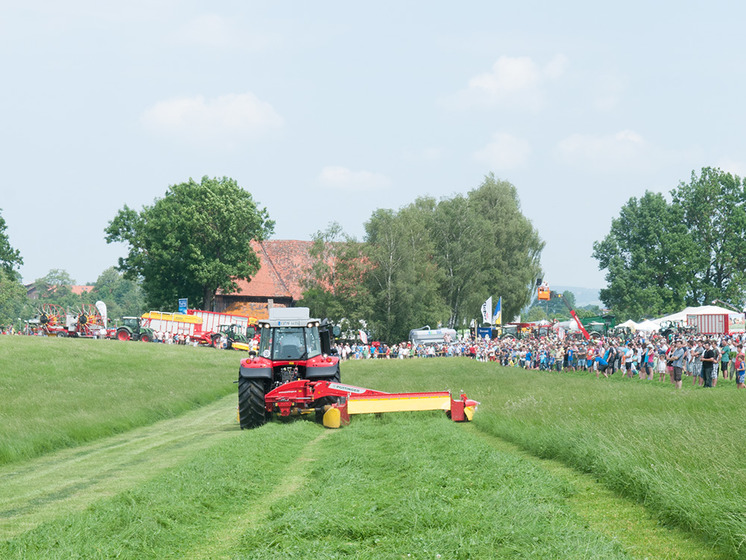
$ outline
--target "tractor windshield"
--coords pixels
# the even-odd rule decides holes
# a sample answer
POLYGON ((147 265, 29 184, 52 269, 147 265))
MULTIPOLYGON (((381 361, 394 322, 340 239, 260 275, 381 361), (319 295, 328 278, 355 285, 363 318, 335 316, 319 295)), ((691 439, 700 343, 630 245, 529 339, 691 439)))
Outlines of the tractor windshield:
POLYGON ((278 327, 276 328, 262 328, 261 335, 259 353, 263 357, 275 360, 303 360, 318 356, 321 352, 320 339, 317 327, 278 327))

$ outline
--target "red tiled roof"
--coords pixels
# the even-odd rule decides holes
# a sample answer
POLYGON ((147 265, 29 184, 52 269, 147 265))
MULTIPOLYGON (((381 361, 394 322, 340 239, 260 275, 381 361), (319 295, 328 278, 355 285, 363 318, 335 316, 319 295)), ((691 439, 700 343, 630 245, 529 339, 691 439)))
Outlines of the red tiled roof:
POLYGON ((260 261, 260 269, 250 281, 241 280, 237 282, 238 290, 230 295, 273 298, 291 298, 296 301, 301 299, 303 289, 301 282, 306 276, 313 263, 309 251, 313 243, 312 241, 287 240, 268 240, 260 242, 252 241, 252 247, 259 257, 260 261))
POLYGON ((74 285, 70 286, 72 293, 73 293, 77 295, 81 295, 84 293, 89 293, 94 289, 94 285, 74 285))

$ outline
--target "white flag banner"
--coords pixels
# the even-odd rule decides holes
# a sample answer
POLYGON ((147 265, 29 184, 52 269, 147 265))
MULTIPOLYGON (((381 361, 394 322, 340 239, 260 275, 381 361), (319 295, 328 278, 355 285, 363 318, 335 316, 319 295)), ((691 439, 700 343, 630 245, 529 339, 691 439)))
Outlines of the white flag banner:
POLYGON ((485 302, 482 307, 481 310, 483 321, 485 323, 492 324, 492 296, 490 296, 485 302))

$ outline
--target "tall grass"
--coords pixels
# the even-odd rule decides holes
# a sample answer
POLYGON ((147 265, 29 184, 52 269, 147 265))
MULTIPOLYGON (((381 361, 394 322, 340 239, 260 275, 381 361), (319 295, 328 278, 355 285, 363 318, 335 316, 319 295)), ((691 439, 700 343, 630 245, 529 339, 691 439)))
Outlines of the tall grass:
POLYGON ((64 339, 37 337, 0 336, 0 464, 27 459, 59 448, 72 446, 167 418, 212 401, 235 390, 232 380, 236 379, 240 353, 181 346, 100 340, 64 339))
POLYGON ((669 384, 617 378, 597 380, 587 373, 552 373, 527 371, 464 360, 417 360, 384 368, 375 362, 364 362, 347 368, 355 379, 346 378, 346 382, 373 383, 388 387, 465 389, 471 398, 482 401, 474 423, 479 429, 515 443, 537 456, 557 459, 582 471, 591 473, 609 487, 644 504, 665 523, 671 523, 701 536, 733 557, 746 558, 746 402, 746 391, 737 390, 732 382, 711 389, 695 388, 685 383, 683 390, 677 391, 669 384))

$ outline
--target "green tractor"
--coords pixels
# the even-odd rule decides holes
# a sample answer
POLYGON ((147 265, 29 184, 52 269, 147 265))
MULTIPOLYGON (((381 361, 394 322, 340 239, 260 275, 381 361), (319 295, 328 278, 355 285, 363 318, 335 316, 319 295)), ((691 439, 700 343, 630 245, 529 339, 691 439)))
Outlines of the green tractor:
POLYGON ((217 348, 221 343, 221 338, 225 337, 228 349, 232 349, 234 344, 239 344, 238 349, 247 349, 257 330, 252 326, 244 327, 237 324, 230 325, 220 325, 217 333, 213 334, 211 338, 212 345, 217 348))
POLYGON ((152 342, 154 339, 154 335, 153 330, 142 325, 142 318, 138 317, 123 317, 123 324, 119 326, 116 331, 116 338, 121 341, 126 341, 130 340, 148 342, 152 342))

